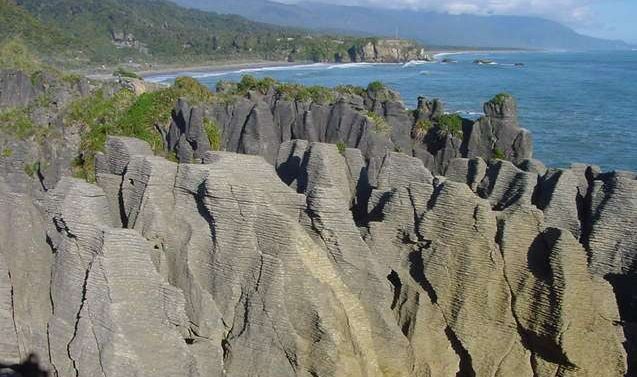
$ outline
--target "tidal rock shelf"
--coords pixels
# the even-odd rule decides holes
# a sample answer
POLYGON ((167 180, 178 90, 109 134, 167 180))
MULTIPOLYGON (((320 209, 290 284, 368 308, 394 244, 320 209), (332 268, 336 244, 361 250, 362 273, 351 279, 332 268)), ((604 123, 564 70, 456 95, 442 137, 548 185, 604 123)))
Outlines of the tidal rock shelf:
POLYGON ((529 163, 524 171, 509 161, 460 158, 450 159, 444 176, 431 173, 420 159, 398 152, 385 152, 372 175, 362 150, 303 140, 280 142, 273 164, 256 155, 206 151, 198 164, 175 163, 153 155, 147 143, 126 137, 108 137, 105 152, 97 157, 97 185, 65 176, 39 199, 12 190, 0 181, 0 350, 5 364, 17 363, 34 352, 52 376, 481 376, 629 376, 634 344, 634 295, 637 211, 637 181, 632 173, 599 173, 595 168, 577 165, 570 169, 541 169, 529 163))

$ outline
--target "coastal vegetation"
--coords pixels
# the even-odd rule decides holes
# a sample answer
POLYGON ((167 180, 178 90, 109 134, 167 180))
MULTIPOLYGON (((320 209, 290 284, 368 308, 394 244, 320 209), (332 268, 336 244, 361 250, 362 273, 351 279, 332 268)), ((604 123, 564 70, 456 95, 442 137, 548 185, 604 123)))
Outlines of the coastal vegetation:
MULTIPOLYGON (((170 123, 172 109, 179 98, 184 98, 192 104, 197 104, 209 101, 213 98, 213 94, 205 87, 195 80, 188 77, 179 77, 172 86, 152 92, 144 93, 138 96, 128 89, 123 89, 110 96, 103 90, 99 90, 89 97, 78 100, 70 105, 65 119, 69 124, 73 124, 81 128, 82 134, 80 149, 80 156, 75 163, 75 172, 78 177, 82 177, 90 181, 94 180, 94 164, 95 154, 103 149, 108 135, 114 135, 135 137, 148 142, 155 153, 173 158, 164 151, 162 138, 155 126, 170 123)), ((220 136, 217 126, 213 123, 209 123, 205 129, 212 147, 220 148, 220 136)))
POLYGON ((428 132, 433 126, 432 122, 430 120, 426 119, 422 119, 422 120, 417 121, 414 126, 412 132, 412 137, 416 140, 422 141, 425 137, 428 132))
POLYGON ((390 133, 391 127, 385 118, 375 112, 371 111, 365 111, 365 115, 372 123, 373 127, 373 131, 380 134, 385 134, 390 133))
POLYGON ((451 135, 455 137, 462 138, 463 132, 463 127, 462 129, 463 122, 462 118, 457 114, 444 114, 436 119, 436 124, 439 129, 443 134, 447 135, 451 135))
MULTIPOLYGON (((120 67, 124 64, 136 69, 143 67, 149 68, 156 64, 174 64, 178 65, 209 64, 214 61, 259 60, 332 62, 349 61, 351 54, 357 52, 356 47, 364 45, 374 39, 322 33, 249 21, 241 17, 183 8, 167 0, 50 0, 45 2, 37 0, 22 0, 18 2, 0 0, 0 45, 4 46, 17 39, 17 46, 24 46, 35 53, 38 59, 58 67, 73 68, 97 67, 103 65, 120 67)), ((28 70, 28 63, 36 60, 21 59, 28 70)))
POLYGON ((222 142, 222 136, 218 126, 215 121, 214 121, 205 117, 203 123, 204 127, 204 131, 205 131, 212 150, 216 151, 221 150, 222 142))
POLYGON ((494 148, 493 153, 493 159, 500 160, 504 160, 506 159, 506 155, 505 154, 502 150, 498 148, 494 148))
POLYGON ((512 98, 512 97, 509 93, 503 92, 502 92, 493 97, 490 101, 492 103, 500 106, 504 104, 507 100, 508 99, 512 98))
POLYGON ((141 77, 137 74, 131 70, 123 67, 119 67, 113 72, 113 76, 115 76, 121 78, 126 78, 141 79, 141 77))

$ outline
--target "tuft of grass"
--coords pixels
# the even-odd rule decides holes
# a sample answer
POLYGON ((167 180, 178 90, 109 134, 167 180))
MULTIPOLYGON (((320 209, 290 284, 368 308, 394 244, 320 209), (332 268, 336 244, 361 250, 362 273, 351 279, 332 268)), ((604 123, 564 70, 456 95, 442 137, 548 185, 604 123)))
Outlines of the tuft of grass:
POLYGON ((426 119, 422 119, 422 120, 417 121, 412 130, 412 137, 417 140, 422 141, 425 137, 428 132, 433 126, 432 122, 426 119))
POLYGON ((17 138, 24 139, 30 136, 35 128, 34 122, 30 119, 27 108, 23 107, 18 107, 12 108, 0 113, 0 124, 5 131, 12 135, 16 136, 17 138))
POLYGON ((385 85, 380 81, 374 81, 368 84, 367 90, 371 92, 377 92, 382 90, 385 89, 385 85))
POLYGON ((347 145, 343 142, 338 142, 336 145, 337 148, 340 154, 343 155, 345 152, 347 148, 347 145))
POLYGON ((505 154, 502 150, 498 148, 494 148, 492 152, 492 155, 493 159, 501 160, 505 160, 506 159, 506 155, 505 154))
POLYGON ((345 95, 354 95, 363 96, 365 93, 365 88, 357 86, 351 85, 340 85, 334 88, 334 90, 338 93, 345 95))
POLYGON ((113 73, 112 75, 116 77, 137 79, 141 80, 143 78, 131 70, 128 69, 123 67, 118 67, 113 73))
POLYGON ((0 43, 0 69, 10 69, 21 70, 28 74, 33 74, 44 69, 44 65, 40 61, 22 41, 20 38, 14 38, 0 43))
POLYGON ((462 138, 463 132, 462 127, 463 121, 461 117, 457 114, 442 114, 437 120, 437 126, 442 133, 446 135, 451 135, 458 138, 462 138))
POLYGON ((19 139, 23 140, 34 137, 38 143, 43 143, 49 135, 49 129, 45 126, 37 126, 32 120, 30 116, 30 107, 15 107, 6 110, 0 113, 0 130, 19 139))
POLYGON ((282 83, 276 86, 277 93, 287 100, 294 100, 302 102, 314 102, 322 104, 332 103, 335 99, 335 95, 332 89, 320 86, 305 86, 297 84, 282 83))
POLYGON ((509 99, 513 97, 508 93, 502 92, 493 97, 489 102, 490 102, 497 105, 502 105, 509 99))
POLYGON ((6 158, 11 157, 13 154, 13 150, 10 148, 4 148, 2 151, 1 155, 6 158))
POLYGON ((73 163, 74 176, 83 178, 90 182, 94 182, 95 178, 94 165, 95 154, 103 149, 107 136, 122 134, 118 126, 123 113, 135 100, 134 94, 128 90, 122 90, 109 97, 103 90, 99 90, 91 96, 77 100, 70 104, 64 119, 69 126, 77 126, 81 129, 80 155, 73 163))
POLYGON ((217 151, 221 150, 222 144, 222 138, 221 133, 218 126, 214 121, 204 117, 204 129, 206 133, 212 150, 217 151))
POLYGON ((96 153, 103 150, 108 135, 114 135, 135 137, 148 142, 155 153, 170 157, 163 149, 164 143, 161 135, 157 130, 156 125, 169 123, 171 116, 171 111, 179 98, 184 98, 192 105, 198 105, 212 100, 214 96, 208 89, 197 81, 189 77, 178 77, 173 86, 152 92, 144 93, 136 97, 131 91, 124 89, 111 96, 106 95, 105 91, 99 90, 91 96, 74 102, 69 106, 65 120, 80 127, 82 131, 80 147, 80 157, 76 162, 74 170, 77 176, 81 176, 90 181, 95 180, 94 161, 96 153))
POLYGON ((37 161, 36 162, 29 164, 25 164, 24 168, 24 172, 30 177, 32 178, 36 176, 40 169, 40 163, 41 162, 37 161))
POLYGON ((388 134, 391 130, 391 126, 386 122, 385 118, 372 111, 368 111, 364 114, 368 119, 372 121, 373 127, 374 132, 382 134, 388 134))
POLYGON ((251 75, 243 75, 236 88, 237 92, 236 94, 245 95, 250 91, 257 91, 262 94, 266 94, 270 88, 274 87, 277 83, 277 81, 270 77, 266 77, 262 79, 258 79, 251 75))
POLYGON ((71 85, 72 85, 76 84, 82 80, 82 76, 75 74, 70 73, 66 73, 62 75, 61 79, 65 82, 71 85))
POLYGON ((184 97, 192 104, 199 104, 213 100, 214 95, 207 87, 191 77, 186 76, 176 77, 174 84, 169 88, 167 88, 158 92, 166 91, 172 93, 178 97, 184 97))

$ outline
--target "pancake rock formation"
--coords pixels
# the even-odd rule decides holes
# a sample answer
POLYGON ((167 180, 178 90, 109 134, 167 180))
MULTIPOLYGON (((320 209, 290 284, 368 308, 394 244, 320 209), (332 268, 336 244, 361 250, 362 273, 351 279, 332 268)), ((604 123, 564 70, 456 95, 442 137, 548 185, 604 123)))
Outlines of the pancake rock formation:
MULTIPOLYGON (((157 125, 167 151, 174 152, 179 163, 154 155, 150 144, 138 139, 111 135, 95 160, 95 184, 71 177, 62 167, 51 174, 40 168, 31 179, 21 172, 25 152, 4 160, 0 175, 0 376, 30 376, 37 368, 55 377, 183 376, 198 377, 507 377, 609 377, 637 375, 637 236, 637 173, 600 171, 598 167, 576 164, 567 169, 548 168, 532 158, 531 135, 518 125, 515 100, 502 94, 485 104, 485 116, 474 122, 444 113, 441 103, 421 98, 416 110, 407 110, 395 92, 371 85, 367 90, 344 88, 319 101, 271 87, 200 105, 178 101, 168 125, 157 125), (215 125, 219 139, 212 140, 206 129, 215 125)), ((4 88, 32 85, 17 76, 6 76, 4 88)), ((73 149, 75 135, 69 135, 67 149, 73 149)))
POLYGON ((566 170, 524 171, 508 161, 459 158, 450 160, 445 176, 431 174, 420 159, 398 152, 386 152, 372 173, 361 150, 302 140, 283 141, 278 147, 273 166, 262 156, 206 151, 198 164, 178 164, 153 155, 145 142, 125 137, 109 137, 105 152, 97 157, 97 185, 65 177, 38 199, 14 191, 2 180, 0 200, 0 348, 4 363, 18 363, 32 353, 39 355, 42 367, 54 376, 517 376, 628 376, 634 343, 634 271, 635 239, 626 231, 637 224, 637 179, 628 173, 599 173, 592 167, 575 166, 566 170))

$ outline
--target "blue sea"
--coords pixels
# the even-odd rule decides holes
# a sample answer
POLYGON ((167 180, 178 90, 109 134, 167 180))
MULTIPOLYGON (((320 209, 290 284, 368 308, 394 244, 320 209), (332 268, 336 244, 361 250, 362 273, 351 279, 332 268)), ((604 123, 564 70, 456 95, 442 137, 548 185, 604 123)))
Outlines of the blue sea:
MULTIPOLYGON (((302 66, 273 67, 226 72, 196 73, 190 74, 213 89, 218 80, 239 80, 242 75, 249 73, 259 77, 270 76, 280 81, 314 85, 334 86, 345 84, 365 86, 372 81, 379 80, 400 93, 406 105, 411 108, 415 107, 418 96, 441 99, 445 104, 446 111, 457 112, 466 117, 475 118, 481 115, 483 103, 499 92, 509 92, 517 98, 521 125, 532 132, 534 143, 534 157, 553 167, 568 167, 573 161, 599 165, 605 170, 637 170, 637 51, 615 51, 611 52, 514 52, 438 54, 434 63, 414 62, 403 64, 314 64, 302 66), (495 64, 472 64, 475 59, 491 59, 495 64), (444 58, 451 59, 457 63, 442 63, 444 58)), ((172 81, 174 76, 156 76, 148 79, 155 81, 172 81)))

